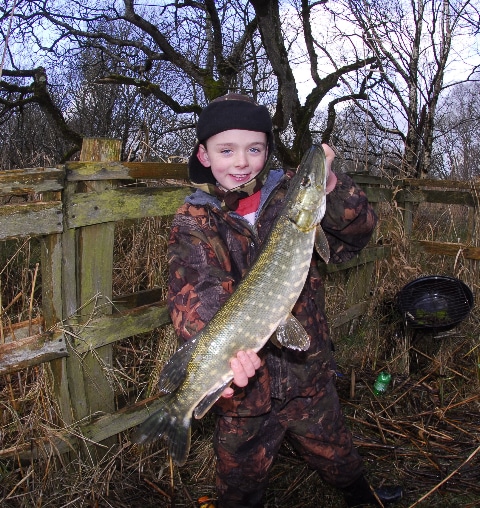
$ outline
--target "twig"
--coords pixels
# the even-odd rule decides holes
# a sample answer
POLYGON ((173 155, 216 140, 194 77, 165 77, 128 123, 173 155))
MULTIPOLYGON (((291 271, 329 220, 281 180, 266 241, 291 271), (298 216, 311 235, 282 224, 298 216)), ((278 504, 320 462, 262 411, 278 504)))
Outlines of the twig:
POLYGON ((395 405, 404 397, 416 386, 418 386, 431 376, 432 373, 429 373, 420 379, 417 383, 407 390, 401 395, 393 402, 389 405, 387 407, 383 408, 381 412, 385 411, 385 412, 390 408, 395 405))
POLYGON ((18 487, 24 483, 34 472, 34 471, 33 467, 13 488, 7 495, 5 498, 1 499, 0 500, 1 501, 7 500, 7 499, 11 498, 12 494, 16 491, 18 487))
POLYGON ((416 506, 421 502, 431 495, 431 494, 437 490, 445 483, 451 478, 464 466, 480 451, 480 444, 469 456, 462 464, 445 478, 433 488, 408 508, 412 508, 416 506))
POLYGON ((171 494, 170 498, 171 504, 171 508, 174 508, 175 504, 174 491, 175 493, 174 474, 174 469, 172 456, 169 452, 168 457, 169 457, 170 477, 170 490, 171 494))
POLYGON ((2 308, 0 305, 0 315, 6 314, 10 307, 12 307, 18 299, 19 299, 23 296, 23 292, 22 291, 16 295, 5 308, 2 308))
POLYGON ((156 491, 165 497, 169 500, 171 500, 171 498, 168 494, 155 484, 147 479, 146 478, 144 479, 145 483, 146 483, 156 491))
POLYGON ((374 419, 376 423, 377 428, 380 434, 381 439, 384 444, 387 444, 387 441, 384 434, 383 429, 377 416, 374 412, 372 407, 372 415, 371 415, 374 419))

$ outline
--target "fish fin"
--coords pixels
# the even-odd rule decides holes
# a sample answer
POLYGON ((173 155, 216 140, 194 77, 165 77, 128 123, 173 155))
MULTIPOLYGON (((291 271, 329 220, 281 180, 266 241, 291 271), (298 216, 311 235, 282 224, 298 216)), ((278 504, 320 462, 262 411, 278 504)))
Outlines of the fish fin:
POLYGON ((270 338, 270 342, 275 346, 280 349, 282 348, 282 344, 279 341, 275 332, 270 338))
POLYGON ((169 452, 176 464, 181 466, 186 462, 190 448, 191 438, 191 415, 181 414, 180 408, 175 405, 173 396, 168 395, 163 397, 164 403, 138 427, 134 431, 131 437, 131 441, 138 444, 148 443, 163 436, 167 439, 169 452))
POLYGON ((178 388, 187 375, 187 367, 192 357, 193 353, 198 341, 198 334, 196 336, 185 342, 172 356, 162 369, 159 379, 159 388, 161 392, 167 393, 171 393, 178 388))
POLYGON ((168 436, 169 440, 169 452, 174 462, 179 466, 184 465, 187 460, 191 444, 191 417, 188 422, 188 425, 183 422, 175 429, 175 432, 171 432, 168 436))
POLYGON ((317 252, 324 261, 328 264, 330 257, 330 249, 327 238, 323 229, 318 225, 316 229, 315 238, 315 247, 317 252))
POLYGON ((220 397, 223 392, 231 382, 232 378, 230 377, 227 381, 221 384, 220 387, 211 392, 207 394, 197 406, 194 411, 194 415, 196 419, 201 419, 207 412, 212 406, 220 397))
POLYGON ((292 349, 306 351, 310 345, 310 338, 302 325, 290 312, 285 321, 278 326, 276 332, 276 338, 280 344, 288 348, 292 349))

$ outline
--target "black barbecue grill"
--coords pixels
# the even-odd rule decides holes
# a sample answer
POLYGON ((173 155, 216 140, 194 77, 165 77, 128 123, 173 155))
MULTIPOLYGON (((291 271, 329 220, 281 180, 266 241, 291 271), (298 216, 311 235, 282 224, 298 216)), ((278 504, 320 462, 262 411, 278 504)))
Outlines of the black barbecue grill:
POLYGON ((397 295, 397 305, 401 312, 407 326, 417 329, 430 330, 434 332, 443 332, 453 328, 466 318, 473 306, 474 300, 472 291, 461 280, 452 277, 435 275, 418 278, 407 284, 397 295))

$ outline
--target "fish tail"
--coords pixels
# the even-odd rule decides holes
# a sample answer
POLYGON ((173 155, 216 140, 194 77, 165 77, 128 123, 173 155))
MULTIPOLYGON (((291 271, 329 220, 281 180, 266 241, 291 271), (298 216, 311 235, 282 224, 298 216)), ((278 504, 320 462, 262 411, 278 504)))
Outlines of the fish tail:
POLYGON ((162 436, 167 439, 169 453, 174 461, 178 465, 182 465, 186 462, 190 448, 191 438, 191 415, 185 414, 174 402, 171 397, 166 396, 161 400, 165 402, 146 420, 133 432, 131 440, 138 444, 148 443, 162 436))

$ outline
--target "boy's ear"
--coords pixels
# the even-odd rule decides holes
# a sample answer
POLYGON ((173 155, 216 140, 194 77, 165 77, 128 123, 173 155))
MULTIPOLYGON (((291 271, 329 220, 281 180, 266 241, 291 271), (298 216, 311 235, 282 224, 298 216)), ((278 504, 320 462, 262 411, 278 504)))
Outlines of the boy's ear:
POLYGON ((205 167, 210 167, 211 165, 206 148, 203 144, 200 144, 196 155, 201 164, 205 167))

